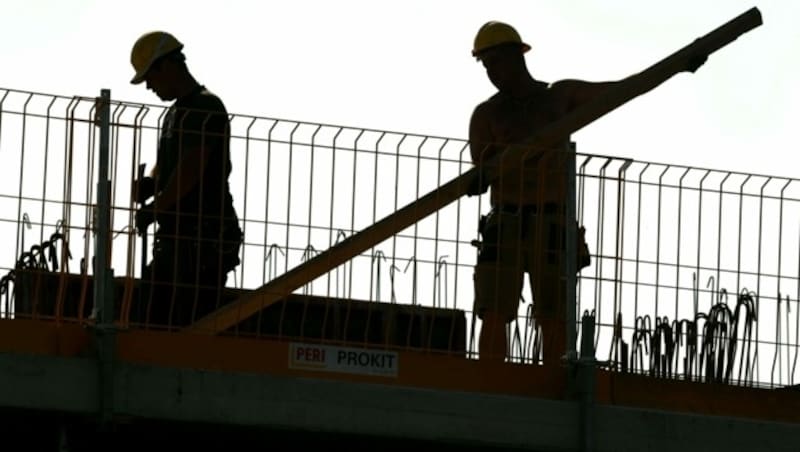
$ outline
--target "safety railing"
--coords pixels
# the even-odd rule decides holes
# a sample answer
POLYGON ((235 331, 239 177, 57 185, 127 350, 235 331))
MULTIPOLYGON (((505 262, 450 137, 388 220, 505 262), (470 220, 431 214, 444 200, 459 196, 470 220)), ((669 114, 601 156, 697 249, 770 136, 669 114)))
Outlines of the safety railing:
MULTIPOLYGON (((795 180, 653 163, 578 153, 576 159, 576 218, 585 228, 592 263, 577 278, 577 314, 594 310, 598 325, 595 342, 599 357, 609 369, 669 378, 780 386, 797 384, 798 321, 799 199, 795 180)), ((228 275, 226 289, 206 312, 261 287, 472 168, 469 144, 464 140, 234 114, 229 114, 231 170, 228 180, 243 239, 238 255, 240 262, 228 275)), ((482 324, 473 313, 479 218, 490 209, 488 194, 457 200, 299 288, 282 301, 242 320, 223 334, 329 341, 447 352, 475 358, 482 324)), ((65 321, 92 322, 93 227, 98 139, 95 99, 0 90, 0 146, 6 159, 0 169, 3 235, 13 239, 0 251, 6 276, 0 285, 3 318, 37 317, 65 321)), ((195 298, 182 321, 168 326, 147 320, 153 301, 139 292, 143 266, 151 258, 152 230, 142 238, 133 229, 137 206, 130 194, 140 164, 155 165, 161 127, 168 115, 166 107, 113 101, 110 112, 111 247, 110 264, 115 273, 114 295, 122 328, 180 328, 204 315, 195 298)), ((529 284, 526 278, 516 319, 508 325, 508 350, 512 362, 537 362, 542 345, 529 284)), ((171 313, 177 298, 169 299, 171 313)))
POLYGON ((579 210, 589 231, 594 253, 594 266, 583 271, 578 291, 580 309, 596 312, 598 326, 595 339, 599 356, 615 370, 643 373, 658 377, 776 387, 797 385, 798 336, 800 237, 800 183, 792 179, 587 155, 579 160, 579 210))
POLYGON ((0 167, 2 214, 0 226, 6 245, 2 248, 3 276, 0 282, 0 302, 3 318, 29 314, 49 318, 78 317, 78 306, 91 310, 91 297, 85 297, 91 288, 86 277, 73 288, 78 290, 79 299, 73 311, 63 311, 64 284, 41 285, 41 275, 58 275, 58 280, 64 282, 68 274, 83 275, 91 262, 90 254, 92 210, 94 195, 92 182, 98 133, 89 121, 93 104, 80 99, 9 90, 0 90, 0 148, 5 161, 0 167), (39 306, 39 300, 48 300, 39 306))

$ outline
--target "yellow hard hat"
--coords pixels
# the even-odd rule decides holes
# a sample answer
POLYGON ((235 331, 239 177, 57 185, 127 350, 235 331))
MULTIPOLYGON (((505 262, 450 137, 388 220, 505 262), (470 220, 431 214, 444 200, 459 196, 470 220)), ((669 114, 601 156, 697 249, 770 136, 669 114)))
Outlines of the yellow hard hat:
POLYGON ((136 72, 131 82, 133 84, 138 84, 142 82, 146 74, 156 60, 172 52, 183 49, 183 44, 177 40, 174 36, 169 33, 162 31, 153 31, 143 34, 135 43, 131 52, 131 64, 136 72))
POLYGON ((528 51, 531 47, 522 41, 518 32, 511 25, 497 21, 489 21, 482 26, 476 35, 472 52, 473 56, 477 57, 479 53, 497 45, 511 43, 521 44, 523 53, 528 51))

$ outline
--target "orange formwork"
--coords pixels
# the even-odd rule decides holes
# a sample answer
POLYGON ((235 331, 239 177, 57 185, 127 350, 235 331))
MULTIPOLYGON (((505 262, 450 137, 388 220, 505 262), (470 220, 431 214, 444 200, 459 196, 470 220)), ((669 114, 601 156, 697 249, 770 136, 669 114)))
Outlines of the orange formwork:
POLYGON ((655 378, 642 375, 606 372, 601 372, 598 376, 597 402, 603 404, 669 411, 674 411, 713 416, 722 416, 795 423, 800 423, 800 391, 789 389, 772 389, 736 386, 717 383, 707 383, 655 378))
MULTIPOLYGON (((296 342, 276 339, 202 335, 130 329, 117 332, 116 358, 121 362, 167 368, 195 369, 301 378, 325 379, 360 384, 392 385, 450 391, 458 391, 560 400, 567 398, 567 369, 524 364, 491 365, 465 357, 440 352, 369 347, 352 343, 325 344, 319 341, 296 342), (293 345, 302 344, 312 349, 324 346, 390 353, 395 353, 396 375, 370 375, 321 369, 303 369, 292 365, 293 345)), ((790 423, 800 423, 800 391, 788 389, 769 389, 654 378, 643 375, 598 371, 596 378, 596 404, 606 405, 790 423)), ((66 357, 90 356, 92 346, 91 329, 74 323, 60 323, 43 320, 4 320, 0 321, 0 350, 5 353, 35 354, 66 357)))

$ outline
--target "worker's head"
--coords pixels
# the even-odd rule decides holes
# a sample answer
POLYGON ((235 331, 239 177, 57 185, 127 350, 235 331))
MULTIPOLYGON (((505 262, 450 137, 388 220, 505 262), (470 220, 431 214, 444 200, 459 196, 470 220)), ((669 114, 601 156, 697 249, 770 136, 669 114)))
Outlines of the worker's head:
POLYGON ((475 37, 472 55, 483 64, 492 83, 501 91, 508 89, 509 84, 519 79, 522 71, 527 71, 523 54, 530 50, 530 46, 521 40, 519 33, 511 26, 505 23, 496 21, 489 21, 481 27, 475 37))
POLYGON ((187 72, 184 53, 182 53, 183 45, 172 34, 162 31, 147 32, 139 38, 134 45, 131 52, 131 63, 135 71, 135 75, 131 81, 132 85, 146 82, 147 88, 152 90, 163 100, 170 100, 175 99, 180 88, 179 83, 187 72))

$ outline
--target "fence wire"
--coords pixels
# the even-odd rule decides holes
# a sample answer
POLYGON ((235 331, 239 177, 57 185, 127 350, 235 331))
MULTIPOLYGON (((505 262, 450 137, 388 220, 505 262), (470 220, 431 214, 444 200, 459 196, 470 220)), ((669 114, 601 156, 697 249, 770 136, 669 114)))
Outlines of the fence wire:
MULTIPOLYGON (((594 311, 597 323, 595 346, 609 369, 661 377, 777 387, 798 384, 797 357, 800 346, 800 188, 798 180, 578 153, 576 158, 577 218, 584 227, 593 263, 578 275, 576 312, 594 311)), ((229 276, 226 290, 234 294, 254 290, 472 168, 467 140, 230 114, 231 193, 244 237, 239 256, 241 262, 229 276)), ((30 317, 83 322, 91 318, 94 237, 92 231, 98 134, 94 98, 67 97, 0 89, 0 148, 5 162, 0 168, 0 234, 8 239, 0 254, 4 276, 0 282, 0 311, 6 319, 30 317)), ((481 322, 473 315, 473 279, 479 218, 490 209, 488 195, 461 198, 297 290, 287 302, 265 310, 228 333, 276 338, 316 338, 440 350, 475 357, 481 322)), ((133 328, 152 327, 128 318, 143 264, 151 255, 133 229, 135 205, 130 194, 139 164, 155 165, 161 125, 168 112, 164 106, 114 101, 111 112, 111 266, 115 272, 120 321, 133 328)), ((522 363, 538 363, 541 344, 528 282, 524 283, 517 319, 508 325, 510 360, 522 363)))

